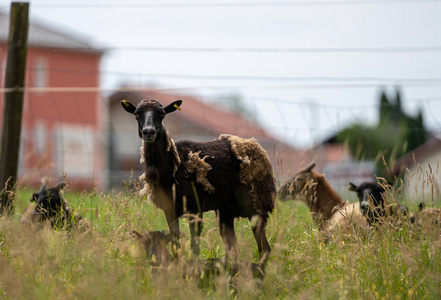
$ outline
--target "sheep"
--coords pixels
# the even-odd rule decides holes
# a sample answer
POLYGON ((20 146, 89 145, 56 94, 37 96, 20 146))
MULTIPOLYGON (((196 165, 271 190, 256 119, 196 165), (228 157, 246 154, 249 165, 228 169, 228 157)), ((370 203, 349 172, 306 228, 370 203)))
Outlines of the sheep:
POLYGON ((409 212, 408 208, 402 204, 398 206, 390 203, 384 196, 384 192, 393 186, 389 182, 385 185, 376 182, 366 181, 357 186, 351 182, 349 184, 349 190, 356 192, 359 200, 361 209, 369 224, 380 224, 382 223, 391 217, 400 218, 408 216, 409 212))
POLYGON ((415 214, 415 215, 410 218, 411 223, 415 224, 420 227, 430 229, 434 227, 432 226, 440 226, 441 222, 441 208, 431 207, 425 207, 425 206, 424 202, 420 202, 418 206, 418 210, 415 214))
MULTIPOLYGON (((241 261, 230 264, 225 260, 217 258, 213 258, 209 259, 194 261, 194 264, 187 264, 185 270, 187 275, 195 275, 200 278, 207 277, 214 275, 218 275, 227 270, 233 277, 239 274, 239 272, 246 273, 251 273, 256 278, 263 279, 265 274, 264 268, 259 264, 241 261)), ((176 262, 167 249, 167 244, 171 242, 172 238, 172 234, 166 234, 162 231, 151 231, 147 232, 143 235, 133 230, 130 235, 140 242, 146 252, 147 259, 149 259, 151 264, 155 269, 168 268, 172 262, 176 262)))
MULTIPOLYGON (((203 212, 214 210, 218 213, 221 236, 226 247, 226 255, 238 253, 236 236, 234 230, 234 218, 245 217, 252 221, 252 228, 259 252, 260 263, 265 264, 271 251, 265 230, 269 216, 274 207, 276 189, 272 166, 266 151, 253 139, 245 139, 237 136, 224 134, 214 140, 206 142, 182 141, 174 142, 162 122, 166 115, 179 109, 183 100, 178 100, 164 107, 158 100, 150 100, 144 99, 136 106, 124 100, 120 103, 128 113, 135 115, 138 125, 138 134, 142 141, 140 162, 144 164, 144 172, 140 179, 145 182, 142 192, 158 207, 163 210, 172 236, 173 249, 179 247, 178 237, 180 233, 178 218, 185 215, 190 218, 191 247, 195 256, 199 256, 199 244, 202 227, 201 221, 203 212)), ((173 255, 177 255, 175 249, 173 255)))
POLYGON ((366 221, 361 212, 359 202, 351 204, 342 200, 342 199, 332 187, 323 174, 313 171, 315 165, 314 161, 305 168, 298 171, 293 178, 289 179, 279 191, 278 196, 281 201, 286 201, 292 196, 299 196, 302 201, 307 204, 312 214, 312 219, 318 226, 320 231, 324 233, 328 237, 333 235, 336 230, 340 230, 344 234, 352 234, 359 230, 368 230, 369 226, 366 221))
POLYGON ((142 235, 136 231, 132 231, 131 233, 133 237, 137 239, 141 243, 145 250, 148 259, 151 260, 154 266, 168 265, 172 261, 172 257, 168 251, 166 247, 169 242, 171 242, 172 236, 171 234, 166 235, 163 231, 155 231, 147 232, 143 235, 142 235))
POLYGON ((47 221, 51 224, 52 228, 62 228, 71 229, 74 225, 78 225, 82 220, 82 216, 74 215, 68 204, 63 197, 61 193, 66 184, 62 182, 55 186, 48 189, 44 181, 39 191, 34 193, 30 201, 36 203, 33 205, 29 205, 26 210, 20 221, 23 223, 43 223, 47 221))

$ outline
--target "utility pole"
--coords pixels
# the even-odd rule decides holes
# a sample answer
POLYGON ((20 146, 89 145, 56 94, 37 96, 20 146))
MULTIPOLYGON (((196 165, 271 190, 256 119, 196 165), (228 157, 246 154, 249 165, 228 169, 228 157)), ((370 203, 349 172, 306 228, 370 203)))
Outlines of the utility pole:
POLYGON ((9 213, 13 210, 14 191, 17 179, 17 172, 21 127, 26 62, 27 54, 28 18, 29 12, 29 2, 11 2, 10 21, 8 44, 8 52, 6 68, 5 81, 4 107, 3 116, 2 138, 0 162, 0 214, 9 213))

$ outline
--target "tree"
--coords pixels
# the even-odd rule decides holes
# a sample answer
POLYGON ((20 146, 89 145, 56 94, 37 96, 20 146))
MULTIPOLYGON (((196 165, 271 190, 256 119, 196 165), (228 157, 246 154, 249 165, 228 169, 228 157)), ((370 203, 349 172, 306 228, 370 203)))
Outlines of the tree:
POLYGON ((379 116, 379 120, 380 124, 381 124, 388 121, 392 119, 392 110, 391 103, 389 103, 386 93, 383 91, 381 94, 380 99, 379 116))
POLYGON ((421 108, 415 117, 406 114, 402 108, 400 91, 397 88, 394 100, 389 100, 384 90, 380 95, 379 102, 379 121, 377 125, 373 126, 368 126, 358 123, 350 126, 341 131, 337 136, 337 140, 347 143, 355 159, 371 159, 376 161, 377 172, 378 176, 389 177, 384 161, 388 166, 392 165, 395 159, 425 143, 427 138, 421 108))

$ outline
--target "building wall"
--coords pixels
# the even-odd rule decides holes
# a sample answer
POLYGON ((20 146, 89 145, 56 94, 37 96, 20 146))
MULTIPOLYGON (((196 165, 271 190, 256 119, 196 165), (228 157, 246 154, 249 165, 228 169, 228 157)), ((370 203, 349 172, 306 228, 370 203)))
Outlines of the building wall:
MULTIPOLYGON (((105 185, 105 159, 102 135, 103 121, 106 110, 102 111, 102 100, 98 90, 88 92, 72 91, 50 91, 45 89, 49 88, 72 87, 99 87, 99 67, 101 55, 97 53, 78 52, 28 47, 27 68, 25 83, 27 87, 41 89, 37 91, 27 91, 24 96, 24 102, 22 128, 22 139, 20 152, 19 175, 21 181, 33 184, 40 182, 42 176, 59 178, 66 174, 67 180, 80 188, 92 187, 92 177, 99 188, 105 185)), ((0 66, 6 59, 6 45, 0 43, 0 66)), ((3 116, 3 104, 4 98, 3 93, 0 97, 0 122, 3 116)), ((3 88, 4 79, 0 84, 3 88)))

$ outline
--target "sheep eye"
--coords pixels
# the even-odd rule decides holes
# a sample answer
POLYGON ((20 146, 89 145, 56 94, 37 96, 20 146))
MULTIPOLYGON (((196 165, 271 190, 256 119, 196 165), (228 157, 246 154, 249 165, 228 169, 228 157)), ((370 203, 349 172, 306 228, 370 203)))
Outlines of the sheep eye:
POLYGON ((137 120, 139 120, 139 115, 137 113, 135 116, 136 121, 137 120))

